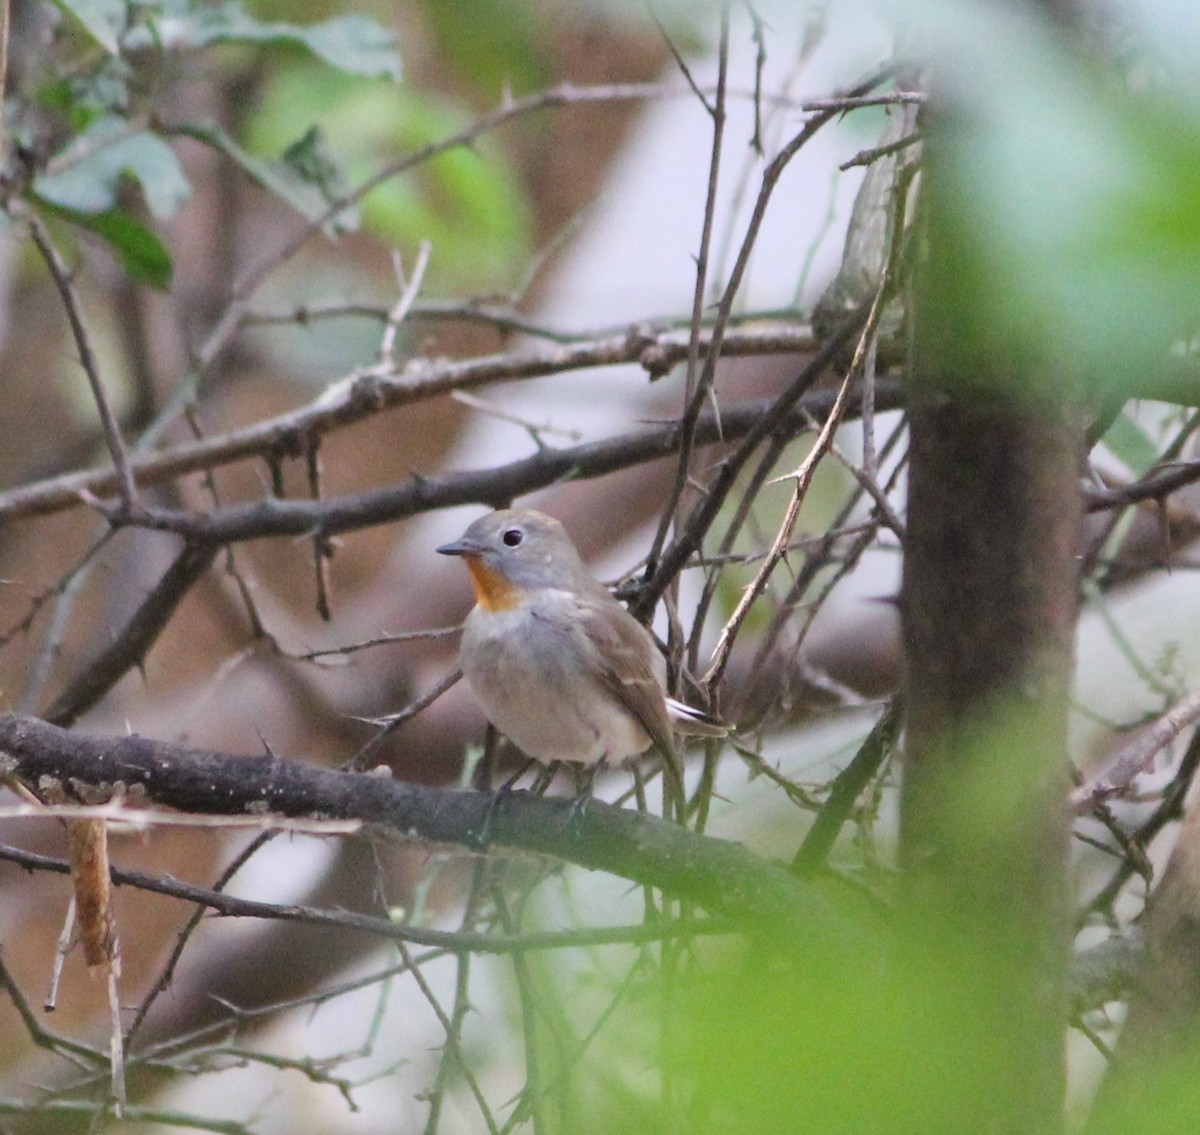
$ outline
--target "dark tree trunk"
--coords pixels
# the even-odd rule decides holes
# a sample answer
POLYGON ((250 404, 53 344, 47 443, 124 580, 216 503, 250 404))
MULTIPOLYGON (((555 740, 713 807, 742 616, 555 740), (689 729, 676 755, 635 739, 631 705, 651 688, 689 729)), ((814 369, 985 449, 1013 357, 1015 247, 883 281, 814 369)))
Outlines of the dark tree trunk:
POLYGON ((920 1017, 914 1057, 944 1089, 929 1091, 925 1130, 1031 1134, 1060 1129, 1064 1086, 1065 972, 1069 932, 1066 724, 1077 604, 1077 540, 1081 514, 1079 468, 1082 435, 1069 381, 1022 357, 988 323, 986 280, 972 273, 971 233, 954 213, 938 163, 939 130, 961 128, 934 115, 930 124, 925 187, 924 255, 916 290, 910 409, 910 474, 906 553, 902 599, 907 719, 900 836, 909 1014, 920 1017))

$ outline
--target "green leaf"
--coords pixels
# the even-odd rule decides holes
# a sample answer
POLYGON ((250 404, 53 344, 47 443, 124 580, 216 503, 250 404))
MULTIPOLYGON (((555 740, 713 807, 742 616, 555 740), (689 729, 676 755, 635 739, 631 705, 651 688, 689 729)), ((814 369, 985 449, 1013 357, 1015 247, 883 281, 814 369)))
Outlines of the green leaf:
MULTIPOLYGON (((186 125, 180 132, 212 147, 232 159, 258 184, 276 194, 309 221, 315 221, 325 214, 332 199, 344 191, 348 183, 316 127, 312 127, 298 140, 286 148, 282 161, 270 161, 249 153, 216 124, 206 122, 186 125)), ((340 213, 330 228, 335 231, 347 231, 357 227, 357 209, 349 208, 340 213)))
POLYGON ((932 305, 965 374, 1002 348, 1009 356, 1043 360, 1029 372, 1066 371, 1087 375, 1100 391, 1118 392, 1151 361, 1200 327, 1200 126, 1194 106, 1177 97, 1170 72, 1148 92, 1097 66, 1087 52, 1070 50, 1068 37, 1030 6, 912 0, 891 10, 911 21, 915 10, 932 62, 941 112, 929 116, 929 216, 942 233, 941 281, 932 305))
MULTIPOLYGON (((362 201, 362 226, 391 246, 410 249, 425 239, 436 249, 429 276, 431 284, 484 290, 512 288, 518 281, 517 268, 529 255, 530 214, 524 188, 500 148, 487 138, 473 146, 456 149, 375 187, 362 201)), ((352 184, 360 184, 399 154, 410 153, 459 130, 470 118, 470 109, 383 82, 365 83, 303 58, 268 78, 248 124, 244 145, 254 153, 277 154, 318 120, 324 137, 331 140, 352 184)))
POLYGON ((53 0, 55 6, 78 22, 92 39, 114 56, 120 52, 119 36, 126 26, 127 6, 125 0, 53 0))
POLYGON ((158 137, 146 131, 132 131, 122 119, 109 117, 96 122, 50 162, 51 169, 35 179, 33 189, 37 196, 62 208, 82 213, 98 213, 116 207, 122 180, 130 176, 139 183, 149 209, 159 219, 169 218, 189 195, 190 186, 172 149, 158 137))
POLYGON ((82 212, 64 208, 48 201, 41 200, 33 193, 32 199, 53 214, 102 238, 110 247, 129 276, 160 290, 166 290, 170 285, 173 269, 170 257, 161 241, 147 226, 129 214, 115 207, 99 212, 82 212))
POLYGON ((423 15, 435 40, 436 57, 455 72, 458 86, 466 85, 492 99, 496 90, 511 89, 518 93, 534 89, 551 81, 550 57, 541 46, 537 8, 526 0, 457 0, 452 4, 428 4, 423 15))
POLYGON ((38 89, 36 99, 40 105, 65 115, 73 132, 81 133, 101 118, 114 114, 121 116, 127 112, 129 103, 129 83, 132 71, 125 61, 116 56, 108 56, 97 66, 72 75, 57 77, 38 89))
MULTIPOLYGON (((304 25, 282 22, 261 22, 249 15, 236 0, 226 3, 189 10, 185 8, 173 12, 158 30, 164 45, 174 49, 201 48, 218 43, 267 44, 290 44, 302 47, 337 69, 361 76, 386 78, 398 82, 401 77, 401 64, 393 35, 372 18, 360 13, 330 19, 316 24, 304 25)), ((149 28, 139 28, 127 37, 128 46, 150 46, 149 28)))
POLYGON ((314 187, 326 205, 346 195, 351 188, 345 174, 326 142, 324 134, 319 126, 313 125, 298 139, 287 147, 282 157, 284 165, 291 174, 302 183, 314 187))

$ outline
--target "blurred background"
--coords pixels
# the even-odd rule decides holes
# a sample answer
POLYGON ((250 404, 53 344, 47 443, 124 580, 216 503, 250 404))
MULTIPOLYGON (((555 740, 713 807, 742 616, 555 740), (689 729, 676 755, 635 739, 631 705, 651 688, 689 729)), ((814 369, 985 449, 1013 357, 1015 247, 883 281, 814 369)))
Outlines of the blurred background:
MULTIPOLYGON (((28 216, 43 224, 71 272, 108 397, 135 454, 210 438, 305 407, 335 382, 377 362, 387 313, 422 269, 416 298, 397 334, 396 362, 525 352, 690 323, 707 192, 722 51, 727 105, 703 311, 711 319, 747 232, 769 160, 818 113, 812 106, 873 76, 882 95, 916 87, 909 32, 886 4, 733 5, 725 39, 718 6, 469 0, 446 3, 15 3, 9 32, 5 232, 0 236, 0 366, 7 410, 0 422, 0 677, 6 708, 41 713, 88 668, 150 594, 180 548, 176 536, 109 525, 85 504, 18 518, 2 511, 7 490, 109 462, 105 439, 54 280, 28 237, 28 216), (383 182, 331 217, 328 206, 400 157, 446 139, 499 108, 548 90, 559 95, 383 182)), ((630 947, 422 962, 415 982, 409 957, 360 934, 288 924, 207 919, 188 940, 169 988, 149 1008, 139 1042, 154 1045, 215 1028, 134 1077, 137 1099, 176 1116, 203 1116, 263 1133, 611 1129, 614 1113, 654 1125, 660 1084, 643 952, 630 947), (530 1087, 528 1053, 543 1052, 543 1084, 530 1087), (470 1000, 448 1046, 445 1014, 470 1000)), ((340 534, 317 572, 311 540, 286 535, 231 545, 182 601, 145 659, 77 721, 92 733, 134 732, 231 753, 273 753, 335 768, 455 667, 454 634, 342 651, 382 636, 457 626, 471 603, 465 572, 432 552, 484 509, 482 505, 429 512, 340 534)), ((712 767, 693 753, 688 782, 712 772, 710 832, 788 861, 834 776, 856 752, 899 683, 900 541, 850 468, 864 459, 862 425, 849 423, 819 470, 788 556, 745 624, 720 691, 721 707, 745 729, 712 767)), ((917 140, 846 166, 917 121, 898 101, 835 113, 783 170, 733 304, 736 326, 786 326, 796 351, 721 360, 714 405, 773 398, 791 383, 822 342, 821 303, 838 314, 875 295, 883 237, 856 293, 844 276, 855 235, 891 212, 898 168, 921 153, 917 140), (865 169, 884 163, 887 187, 860 198, 865 169)), ((369 415, 320 439, 320 494, 334 498, 639 430, 682 412, 684 365, 653 382, 636 362, 501 383, 369 415)), ((1082 769, 1102 761, 1129 728, 1193 690, 1200 670, 1194 500, 1185 489, 1161 505, 1099 514, 1079 636, 1073 756, 1082 769)), ((509 894, 524 928, 639 922, 644 896, 621 880, 525 859, 487 865, 464 853, 283 834, 255 854, 229 889, 263 901, 368 910, 441 927, 468 925, 479 893, 509 894)), ((521 497, 562 520, 602 580, 634 580, 669 500, 677 463, 669 458, 521 497)), ((1095 486, 1127 484, 1161 461, 1190 459, 1195 413, 1186 342, 1174 355, 1185 377, 1116 401, 1084 476, 1095 486)), ((684 574, 674 603, 703 673, 720 630, 777 532, 791 489, 742 480, 724 515, 745 507, 730 558, 684 574)), ((69 897, 66 880, 0 863, 0 948, 15 983, 40 1005, 69 897)), ((456 785, 484 743, 484 720, 460 684, 389 735, 373 756, 404 779, 456 785)), ((150 506, 203 512, 269 495, 310 496, 307 462, 258 457, 171 479, 145 490, 150 506)), ((871 907, 889 887, 895 772, 885 760, 833 854, 829 890, 871 907)), ((138 1006, 163 969, 191 907, 124 887, 117 894, 125 1004, 138 1006)), ((112 834, 116 863, 210 885, 250 838, 205 830, 112 834)), ((13 1099, 102 1098, 103 1084, 37 1049, 9 1000, 0 1002, 0 1094, 13 1099)), ((1160 91, 1171 24, 1132 4, 1101 27, 1111 90, 1160 91)), ((903 427, 883 384, 903 370, 902 312, 878 348, 877 482, 903 512, 903 427)), ((1091 79, 1041 66, 1051 38, 1031 53, 1021 113, 1056 98, 1069 159, 1093 156, 1090 118, 1069 118, 1091 79)), ((104 994, 71 954, 50 1025, 99 1045, 107 1033, 104 994)), ((1089 822, 1076 864, 1083 904, 1114 871, 1111 836, 1089 822)), ((1118 817, 1134 829, 1177 775, 1177 755, 1166 751, 1118 817)), ((1098 940, 1139 913, 1146 891, 1137 877, 1081 928, 1098 940)), ((0 843, 61 855, 57 823, 0 818, 0 843)), ((1160 178, 1191 176, 1197 117, 1186 89, 1161 113, 1189 140, 1160 178)), ((1076 1034, 1071 1081, 1081 1115, 1104 1058, 1076 1034)), ((1091 181, 1132 169, 1120 120, 1107 164, 1075 163, 1091 181)), ((809 430, 771 454, 771 477, 793 470, 813 443, 809 430)), ((88 1122, 53 1112, 24 1121, 52 1132, 88 1122)), ((631 778, 614 772, 599 795, 622 799, 631 778)), ((1163 264, 1166 285, 1185 293, 1193 278, 1163 264)), ((1139 850, 1164 863, 1174 831, 1139 850)), ((1037 198, 1037 154, 1016 153, 1037 198)), ((949 19, 932 41, 944 48, 962 28, 949 19)), ((1198 222, 1172 217, 1186 249, 1198 222)), ((794 1121, 784 1102, 759 1130, 794 1121)), ((664 641, 673 632, 665 604, 653 623, 664 641)), ((1092 1025, 1111 1036, 1119 1006, 1092 1025)), ((1006 201, 985 199, 1003 231, 1006 201)), ((821 380, 835 390, 848 357, 821 380)))

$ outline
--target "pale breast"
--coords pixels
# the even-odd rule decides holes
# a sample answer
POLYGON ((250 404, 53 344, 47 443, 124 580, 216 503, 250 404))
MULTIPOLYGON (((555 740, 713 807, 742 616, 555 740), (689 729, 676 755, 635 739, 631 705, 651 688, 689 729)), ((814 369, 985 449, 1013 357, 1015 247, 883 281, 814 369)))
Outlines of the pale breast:
POLYGON ((464 676, 489 721, 528 755, 543 762, 566 761, 592 765, 604 757, 613 764, 646 750, 651 739, 636 719, 595 681, 575 640, 570 619, 551 597, 539 600, 536 609, 528 606, 492 613, 476 607, 465 623, 461 654, 464 676))

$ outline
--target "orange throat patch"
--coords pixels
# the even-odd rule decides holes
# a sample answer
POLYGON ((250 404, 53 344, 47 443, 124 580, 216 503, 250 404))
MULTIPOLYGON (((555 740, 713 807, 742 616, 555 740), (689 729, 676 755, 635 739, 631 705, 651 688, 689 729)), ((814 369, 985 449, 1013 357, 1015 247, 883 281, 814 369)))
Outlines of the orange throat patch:
POLYGON ((463 558, 469 571, 472 586, 478 605, 487 612, 496 612, 510 610, 518 607, 521 597, 520 592, 501 574, 487 567, 479 556, 467 554, 463 558))

